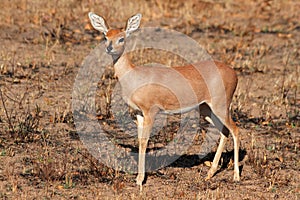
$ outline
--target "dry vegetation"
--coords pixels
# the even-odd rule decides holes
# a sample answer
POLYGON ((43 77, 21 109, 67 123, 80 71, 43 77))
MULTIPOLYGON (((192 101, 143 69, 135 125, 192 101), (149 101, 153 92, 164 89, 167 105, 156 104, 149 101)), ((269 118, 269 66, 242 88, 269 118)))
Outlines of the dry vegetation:
MULTIPOLYGON (((0 14, 0 181, 0 199, 169 199, 300 199, 300 74, 300 13, 300 3, 296 0, 287 1, 283 0, 234 1, 208 0, 177 1, 173 0, 125 1, 66 0, 60 1, 52 1, 2 0, 0 14), (125 25, 125 19, 137 12, 143 13, 142 26, 153 26, 169 28, 185 33, 204 46, 214 59, 230 64, 238 72, 239 82, 232 107, 235 119, 241 130, 242 166, 241 183, 232 182, 231 145, 224 154, 221 171, 209 181, 204 182, 208 167, 195 156, 187 154, 170 166, 148 174, 143 194, 139 194, 138 189, 135 185, 135 175, 119 172, 100 163, 89 154, 76 133, 71 110, 71 96, 74 81, 82 61, 103 37, 90 28, 87 15, 91 11, 106 16, 111 25, 119 27, 125 25)), ((106 76, 113 81, 101 85, 107 87, 115 81, 109 67, 106 76)), ((98 115, 105 120, 110 115, 104 107, 98 115)), ((106 100, 110 90, 104 87, 104 93, 98 98, 106 100)), ((164 139, 156 137, 150 142, 163 143, 164 139)), ((134 147, 137 141, 131 141, 134 147)), ((209 161, 213 156, 207 156, 209 161)))

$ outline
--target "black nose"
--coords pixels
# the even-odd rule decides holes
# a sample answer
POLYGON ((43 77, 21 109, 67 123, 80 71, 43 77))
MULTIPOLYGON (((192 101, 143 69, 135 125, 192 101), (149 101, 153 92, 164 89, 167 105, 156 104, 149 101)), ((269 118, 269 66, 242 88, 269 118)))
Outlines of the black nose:
POLYGON ((107 52, 111 52, 112 48, 113 49, 112 45, 112 41, 111 41, 108 46, 107 48, 107 52))

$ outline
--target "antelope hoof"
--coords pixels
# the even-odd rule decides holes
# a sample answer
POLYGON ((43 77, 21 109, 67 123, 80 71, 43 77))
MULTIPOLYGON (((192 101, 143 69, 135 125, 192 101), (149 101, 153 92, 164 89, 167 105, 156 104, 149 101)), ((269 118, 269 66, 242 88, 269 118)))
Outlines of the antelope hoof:
POLYGON ((240 181, 240 177, 238 173, 234 173, 234 180, 235 182, 239 182, 240 181))
POLYGON ((207 181, 213 177, 216 171, 217 170, 213 168, 209 168, 211 169, 209 170, 206 178, 205 177, 205 181, 207 181))
POLYGON ((211 179, 212 175, 208 174, 206 178, 205 177, 205 181, 207 181, 211 179))
POLYGON ((140 191, 142 189, 142 185, 144 178, 145 177, 141 174, 139 174, 136 179, 136 184, 140 186, 140 191))

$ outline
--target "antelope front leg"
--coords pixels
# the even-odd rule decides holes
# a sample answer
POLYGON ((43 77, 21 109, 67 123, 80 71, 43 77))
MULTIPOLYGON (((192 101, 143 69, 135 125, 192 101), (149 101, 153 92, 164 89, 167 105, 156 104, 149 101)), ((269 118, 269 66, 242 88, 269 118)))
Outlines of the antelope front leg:
POLYGON ((145 175, 145 157, 147 145, 150 134, 151 124, 151 120, 149 124, 149 120, 148 117, 145 118, 137 114, 138 137, 139 145, 139 150, 138 169, 138 175, 136 179, 136 183, 140 186, 140 190, 142 190, 142 185, 145 175))

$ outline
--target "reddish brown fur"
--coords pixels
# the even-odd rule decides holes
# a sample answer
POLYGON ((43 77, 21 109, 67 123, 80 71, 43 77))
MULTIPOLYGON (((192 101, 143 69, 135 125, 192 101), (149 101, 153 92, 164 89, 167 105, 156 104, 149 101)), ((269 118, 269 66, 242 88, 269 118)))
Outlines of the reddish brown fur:
POLYGON ((117 35, 123 31, 120 29, 111 29, 106 33, 106 37, 109 38, 113 37, 117 35))

